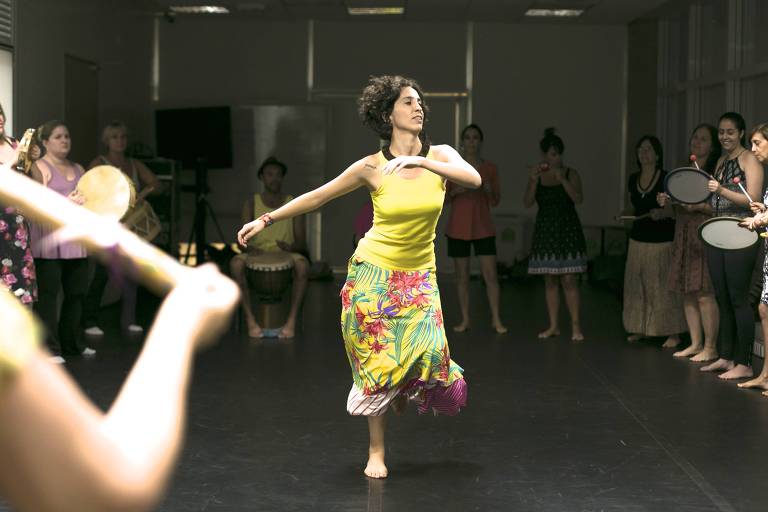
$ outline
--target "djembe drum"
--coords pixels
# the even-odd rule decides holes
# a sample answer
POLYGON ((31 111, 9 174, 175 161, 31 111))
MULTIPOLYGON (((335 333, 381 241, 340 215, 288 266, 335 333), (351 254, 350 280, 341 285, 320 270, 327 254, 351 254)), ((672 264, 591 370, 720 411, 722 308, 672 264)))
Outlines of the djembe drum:
POLYGON ((251 291, 251 299, 256 320, 263 329, 272 329, 282 327, 286 319, 291 302, 285 299, 285 295, 291 290, 294 262, 290 254, 283 252, 268 252, 256 255, 248 255, 246 259, 246 280, 251 291))

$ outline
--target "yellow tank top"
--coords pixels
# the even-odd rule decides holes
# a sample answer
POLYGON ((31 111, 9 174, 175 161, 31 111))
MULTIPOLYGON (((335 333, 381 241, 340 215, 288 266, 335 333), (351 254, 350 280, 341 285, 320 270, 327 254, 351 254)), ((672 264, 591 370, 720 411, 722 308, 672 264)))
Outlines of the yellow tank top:
MULTIPOLYGON (((260 232, 257 236, 251 238, 248 242, 248 246, 254 248, 267 252, 282 250, 277 246, 276 241, 280 240, 290 244, 294 243, 293 219, 285 219, 276 222, 269 227, 260 232)), ((254 209, 253 212, 255 219, 264 214, 276 210, 265 205, 261 198, 260 194, 255 194, 253 198, 254 209)), ((293 199, 291 195, 287 195, 283 204, 293 199)))
MULTIPOLYGON (((442 177, 425 169, 416 178, 408 179, 392 174, 382 176, 382 182, 379 188, 371 194, 374 211, 373 226, 360 241, 355 252, 355 256, 380 267, 392 270, 419 270, 435 268, 434 240, 437 223, 442 210, 445 193, 445 183, 442 177)), ((387 162, 382 152, 377 155, 379 169, 387 162)), ((426 158, 432 158, 431 150, 426 158)))

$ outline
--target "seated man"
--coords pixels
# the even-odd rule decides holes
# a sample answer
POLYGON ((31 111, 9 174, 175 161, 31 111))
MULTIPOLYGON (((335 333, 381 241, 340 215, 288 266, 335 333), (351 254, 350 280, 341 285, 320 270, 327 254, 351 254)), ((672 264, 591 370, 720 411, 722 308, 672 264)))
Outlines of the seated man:
MULTIPOLYGON (((263 330, 256 320, 252 311, 248 286, 245 275, 247 255, 256 255, 266 252, 283 251, 290 254, 294 260, 292 295, 289 315, 284 326, 279 330, 278 338, 292 338, 295 333, 295 327, 298 310, 304 295, 308 279, 309 263, 306 257, 299 253, 306 253, 306 232, 304 215, 293 219, 276 222, 266 230, 250 240, 246 252, 232 258, 230 267, 232 276, 238 283, 242 292, 242 305, 247 324, 249 336, 253 338, 260 338, 264 336, 263 330)), ((275 210, 294 198, 282 193, 282 183, 287 170, 286 165, 273 157, 268 157, 258 170, 258 176, 264 185, 264 192, 255 194, 252 199, 246 202, 243 207, 242 218, 244 224, 264 214, 275 210)))

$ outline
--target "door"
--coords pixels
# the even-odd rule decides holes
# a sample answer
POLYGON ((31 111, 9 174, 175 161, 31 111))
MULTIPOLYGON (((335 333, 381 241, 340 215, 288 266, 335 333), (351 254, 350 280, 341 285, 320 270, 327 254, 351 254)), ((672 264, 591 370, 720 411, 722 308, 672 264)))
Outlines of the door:
POLYGON ((70 155, 70 159, 85 166, 98 155, 100 151, 98 117, 98 77, 99 67, 96 63, 66 54, 65 59, 65 80, 64 121, 68 124, 72 141, 72 149, 70 155))

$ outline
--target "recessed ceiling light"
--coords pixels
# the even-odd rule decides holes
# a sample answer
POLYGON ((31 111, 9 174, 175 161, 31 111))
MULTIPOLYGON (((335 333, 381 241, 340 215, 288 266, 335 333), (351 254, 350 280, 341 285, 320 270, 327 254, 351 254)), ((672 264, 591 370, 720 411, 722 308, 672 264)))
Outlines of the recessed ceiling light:
POLYGON ((577 17, 583 14, 584 9, 528 9, 525 14, 525 16, 536 17, 577 17))
POLYGON ((401 6, 397 7, 347 7, 348 14, 353 15, 399 15, 404 14, 405 8, 401 6))
POLYGON ((198 6, 170 6, 169 10, 174 13, 179 14, 228 14, 230 11, 226 7, 209 5, 200 5, 198 6))

